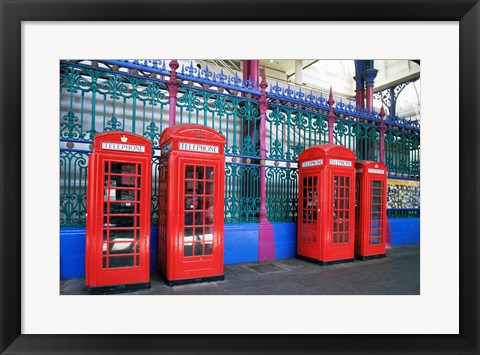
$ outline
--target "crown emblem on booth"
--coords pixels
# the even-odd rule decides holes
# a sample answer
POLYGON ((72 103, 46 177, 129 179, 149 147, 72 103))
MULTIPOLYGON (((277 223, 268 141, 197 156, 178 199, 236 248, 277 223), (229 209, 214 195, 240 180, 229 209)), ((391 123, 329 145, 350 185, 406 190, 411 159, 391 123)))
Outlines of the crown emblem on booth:
POLYGON ((378 164, 375 164, 375 168, 378 168, 378 164))
POLYGON ((206 137, 206 136, 205 132, 201 131, 197 131, 199 132, 196 132, 195 137, 198 139, 205 139, 206 137))
POLYGON ((122 143, 126 143, 128 140, 128 138, 124 135, 120 138, 122 143))

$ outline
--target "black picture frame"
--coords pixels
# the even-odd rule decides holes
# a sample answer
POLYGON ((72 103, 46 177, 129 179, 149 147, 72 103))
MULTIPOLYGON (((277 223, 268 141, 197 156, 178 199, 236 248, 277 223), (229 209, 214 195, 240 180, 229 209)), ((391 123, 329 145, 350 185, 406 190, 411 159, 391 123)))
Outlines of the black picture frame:
POLYGON ((241 0, 138 0, 115 1, 99 0, 42 0, 36 1, 0 0, 1 21, 0 106, 1 110, 0 129, 0 278, 0 352, 7 354, 101 354, 241 354, 384 353, 479 354, 479 323, 479 235, 478 231, 479 201, 479 124, 480 6, 477 0, 299 0, 259 1, 241 0), (94 21, 179 21, 270 21, 274 20, 291 21, 459 21, 460 39, 460 145, 459 149, 460 169, 460 335, 214 335, 21 335, 21 178, 21 21, 94 21))

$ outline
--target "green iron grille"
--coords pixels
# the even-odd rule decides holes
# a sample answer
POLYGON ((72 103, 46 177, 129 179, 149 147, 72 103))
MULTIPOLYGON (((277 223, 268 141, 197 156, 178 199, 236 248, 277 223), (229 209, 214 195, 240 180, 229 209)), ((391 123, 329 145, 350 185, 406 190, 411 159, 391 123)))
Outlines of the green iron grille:
MULTIPOLYGON (((144 136, 157 146, 162 130, 168 126, 169 97, 167 85, 163 80, 69 64, 62 64, 60 70, 60 138, 67 141, 92 142, 95 133, 109 131, 127 131, 144 136)), ((177 123, 193 123, 205 125, 218 131, 226 137, 225 155, 238 157, 237 162, 226 164, 225 185, 225 223, 258 223, 259 203, 259 184, 260 168, 258 164, 259 151, 259 125, 260 117, 258 100, 187 85, 182 85, 177 96, 177 123)), ((267 146, 267 160, 294 162, 303 150, 328 141, 328 129, 326 113, 321 111, 315 112, 299 108, 270 103, 266 114, 267 146)), ((60 226, 85 226, 87 161, 89 153, 63 149, 60 155, 60 226)), ((266 168, 266 198, 267 214, 270 221, 297 221, 297 168, 270 167, 266 168)), ((379 142, 379 128, 369 124, 337 118, 334 129, 334 142, 355 151, 358 159, 378 160, 379 142)), ((418 134, 389 129, 385 135, 386 159, 389 170, 401 173, 419 175, 419 138, 418 134)), ((154 156, 152 162, 152 224, 158 224, 158 157, 154 156)), ((389 210, 389 217, 412 216, 419 212, 410 212, 389 210)))

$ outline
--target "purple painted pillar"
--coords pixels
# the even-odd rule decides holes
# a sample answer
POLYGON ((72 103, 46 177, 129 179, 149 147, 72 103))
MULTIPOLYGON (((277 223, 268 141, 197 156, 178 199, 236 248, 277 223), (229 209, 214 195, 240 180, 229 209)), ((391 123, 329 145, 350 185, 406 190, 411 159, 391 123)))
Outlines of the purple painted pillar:
POLYGON ((379 115, 381 119, 380 128, 380 140, 379 157, 379 161, 383 164, 385 164, 385 139, 386 125, 384 120, 385 114, 383 104, 382 106, 379 115))
POLYGON ((258 86, 259 80, 259 60, 250 60, 250 70, 249 74, 251 78, 251 80, 257 84, 258 86))
POLYGON ((373 109, 373 96, 374 80, 378 72, 378 70, 374 69, 366 69, 363 73, 363 77, 366 83, 366 107, 368 111, 372 111, 373 109))
POLYGON ((328 118, 328 126, 329 130, 328 137, 328 143, 330 144, 334 144, 334 125, 336 117, 334 113, 333 106, 335 102, 333 98, 332 90, 331 86, 330 89, 329 100, 326 102, 329 104, 330 108, 327 116, 328 118))
POLYGON ((172 60, 169 64, 171 69, 171 73, 170 78, 167 84, 168 85, 169 97, 170 100, 169 105, 169 128, 175 125, 177 94, 178 90, 181 84, 177 79, 176 71, 179 66, 178 60, 172 60))
POLYGON ((266 208, 266 113, 268 105, 268 102, 266 98, 266 89, 267 85, 265 73, 265 67, 263 70, 262 80, 260 84, 261 94, 259 101, 260 107, 260 126, 259 130, 260 136, 260 179, 259 183, 260 193, 259 232, 259 240, 258 261, 268 261, 275 260, 275 254, 274 231, 272 226, 267 217, 266 208))

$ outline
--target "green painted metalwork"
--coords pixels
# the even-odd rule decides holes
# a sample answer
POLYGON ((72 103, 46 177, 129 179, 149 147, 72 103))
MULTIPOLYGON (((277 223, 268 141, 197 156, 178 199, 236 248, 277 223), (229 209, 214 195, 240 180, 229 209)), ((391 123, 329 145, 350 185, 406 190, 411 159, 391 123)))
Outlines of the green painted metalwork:
POLYGON ((390 129, 386 131, 385 138, 385 146, 386 164, 389 171, 409 175, 420 176, 420 139, 418 134, 405 132, 398 130, 390 129))
POLYGON ((72 64, 63 64, 60 69, 60 137, 65 139, 92 140, 95 133, 107 131, 127 131, 141 135, 151 140, 153 145, 158 145, 160 133, 168 122, 168 89, 164 82, 156 79, 140 77, 121 72, 103 71, 72 64))
POLYGON ((228 163, 225 170, 225 223, 247 223, 258 222, 258 215, 260 206, 259 185, 260 167, 257 165, 252 165, 228 163))
MULTIPOLYGON (((95 133, 107 131, 129 131, 146 137, 157 147, 162 130, 168 125, 169 100, 167 84, 164 80, 70 63, 62 63, 60 69, 60 112, 59 133, 62 140, 85 142, 92 141, 95 133)), ((210 89, 204 84, 202 89, 196 85, 182 85, 177 95, 177 123, 197 123, 213 128, 227 137, 225 155, 236 156, 238 162, 226 164, 225 187, 225 223, 258 223, 259 203, 259 164, 259 124, 260 116, 258 100, 210 89), (254 164, 249 163, 247 157, 251 157, 254 164)), ((303 150, 328 141, 327 113, 317 106, 309 108, 270 103, 266 114, 266 155, 269 160, 294 162, 303 150)), ((60 200, 60 226, 85 226, 87 153, 62 148, 60 158, 61 195, 60 200)), ((297 168, 266 167, 267 216, 271 222, 295 221, 297 210, 297 168)), ((338 116, 334 128, 334 142, 355 151, 358 160, 363 159, 378 161, 380 137, 378 126, 363 122, 359 118, 338 116)), ((389 171, 412 176, 420 176, 420 138, 419 133, 388 127, 385 138, 386 163, 389 171)), ((154 157, 152 163, 152 224, 158 224, 158 157, 154 157)), ((389 218, 419 216, 419 210, 389 210, 389 218)))
POLYGON ((156 225, 159 220, 159 190, 158 192, 159 184, 159 157, 152 157, 152 182, 151 191, 152 195, 151 200, 151 224, 156 225))
POLYGON ((267 158, 283 160, 296 160, 302 151, 316 145, 322 144, 328 142, 328 131, 327 118, 325 114, 298 109, 275 104, 270 104, 267 111, 266 119, 267 139, 266 137, 267 154, 267 158))
POLYGON ((71 226, 83 226, 86 222, 86 195, 87 177, 88 153, 72 151, 60 151, 60 224, 62 227, 71 226))
POLYGON ((224 94, 191 87, 181 87, 177 96, 177 107, 179 111, 177 118, 177 123, 192 123, 204 125, 216 130, 226 137, 225 154, 258 157, 260 153, 259 148, 259 134, 258 129, 260 117, 258 102, 247 98, 224 94))
POLYGON ((355 152, 357 156, 357 160, 365 160, 378 161, 379 148, 380 144, 380 137, 379 128, 368 124, 341 119, 337 121, 334 127, 334 143, 345 147, 355 152))
POLYGON ((270 222, 278 222, 295 221, 297 220, 298 194, 298 168, 266 167, 266 203, 267 215, 270 222))

